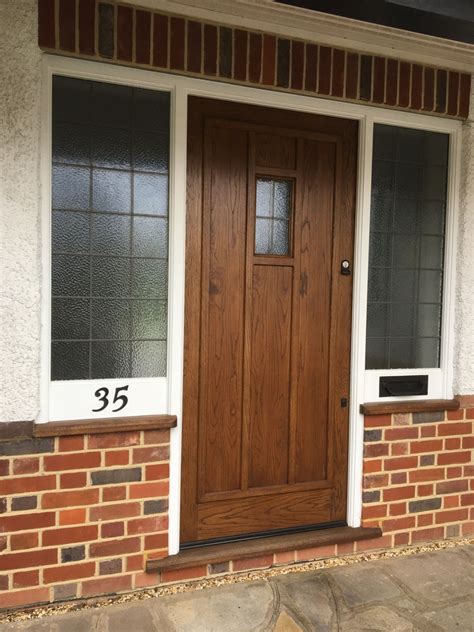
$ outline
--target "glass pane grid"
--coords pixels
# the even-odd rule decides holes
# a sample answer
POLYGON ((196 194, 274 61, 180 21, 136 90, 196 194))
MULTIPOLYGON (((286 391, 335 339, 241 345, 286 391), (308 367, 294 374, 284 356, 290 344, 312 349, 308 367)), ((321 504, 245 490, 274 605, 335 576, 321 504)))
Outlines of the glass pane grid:
POLYGON ((53 96, 53 218, 52 379, 87 379, 161 376, 166 374, 168 209, 169 95, 164 93, 73 79, 55 77, 53 96))
POLYGON ((443 279, 445 215, 446 205, 448 142, 448 135, 375 124, 369 267, 366 368, 375 369, 438 367, 439 363, 442 285, 443 279))
POLYGON ((293 181, 289 180, 258 177, 256 181, 256 211, 255 234, 255 254, 284 256, 290 254, 290 224, 292 207, 293 181))

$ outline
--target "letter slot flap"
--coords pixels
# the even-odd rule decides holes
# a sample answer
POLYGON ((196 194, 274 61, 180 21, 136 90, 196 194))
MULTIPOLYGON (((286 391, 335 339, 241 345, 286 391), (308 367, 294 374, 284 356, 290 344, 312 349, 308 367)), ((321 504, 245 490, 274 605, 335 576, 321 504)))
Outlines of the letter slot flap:
POLYGON ((403 375, 401 376, 381 376, 379 379, 379 397, 398 397, 428 395, 428 375, 403 375))

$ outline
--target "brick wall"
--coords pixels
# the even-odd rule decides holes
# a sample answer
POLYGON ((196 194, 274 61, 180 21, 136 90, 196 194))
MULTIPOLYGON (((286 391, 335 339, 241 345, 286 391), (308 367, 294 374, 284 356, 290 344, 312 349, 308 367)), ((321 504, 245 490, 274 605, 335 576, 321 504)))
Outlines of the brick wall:
POLYGON ((471 76, 465 73, 315 44, 310 42, 169 15, 127 5, 95 0, 39 0, 39 46, 45 51, 125 65, 293 92, 452 117, 468 118, 471 76))
POLYGON ((474 409, 469 407, 455 411, 369 416, 365 416, 365 433, 363 495, 363 526, 380 526, 383 530, 386 546, 395 546, 466 535, 474 533, 474 475, 473 454, 474 442, 473 431, 474 409))
POLYGON ((152 578, 144 573, 145 556, 161 557, 166 555, 168 542, 169 430, 147 430, 141 431, 27 439, 0 443, 0 608, 125 591, 149 585, 152 578))

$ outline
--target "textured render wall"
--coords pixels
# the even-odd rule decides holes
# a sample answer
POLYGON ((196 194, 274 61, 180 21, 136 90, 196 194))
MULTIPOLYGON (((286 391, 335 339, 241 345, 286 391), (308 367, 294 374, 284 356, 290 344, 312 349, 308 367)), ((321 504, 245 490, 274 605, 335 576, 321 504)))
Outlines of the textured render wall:
POLYGON ((462 158, 461 181, 457 274, 456 305, 456 331, 454 391, 463 395, 474 394, 474 256, 473 252, 474 236, 474 84, 471 88, 470 118, 463 124, 462 143, 462 158))
POLYGON ((0 0, 0 164, 0 356, 1 360, 0 379, 0 421, 35 419, 39 404, 40 304, 39 145, 40 123, 40 52, 37 46, 37 0, 0 0))

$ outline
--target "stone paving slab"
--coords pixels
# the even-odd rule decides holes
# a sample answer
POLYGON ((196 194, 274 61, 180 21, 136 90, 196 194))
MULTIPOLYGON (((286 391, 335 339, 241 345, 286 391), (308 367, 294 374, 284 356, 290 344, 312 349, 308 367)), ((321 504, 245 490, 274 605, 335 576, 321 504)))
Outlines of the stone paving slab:
POLYGON ((0 624, 0 632, 305 632, 412 632, 474 632, 474 546, 461 546, 454 548, 313 571, 276 575, 263 580, 231 584, 213 588, 68 613, 25 622, 0 624))

